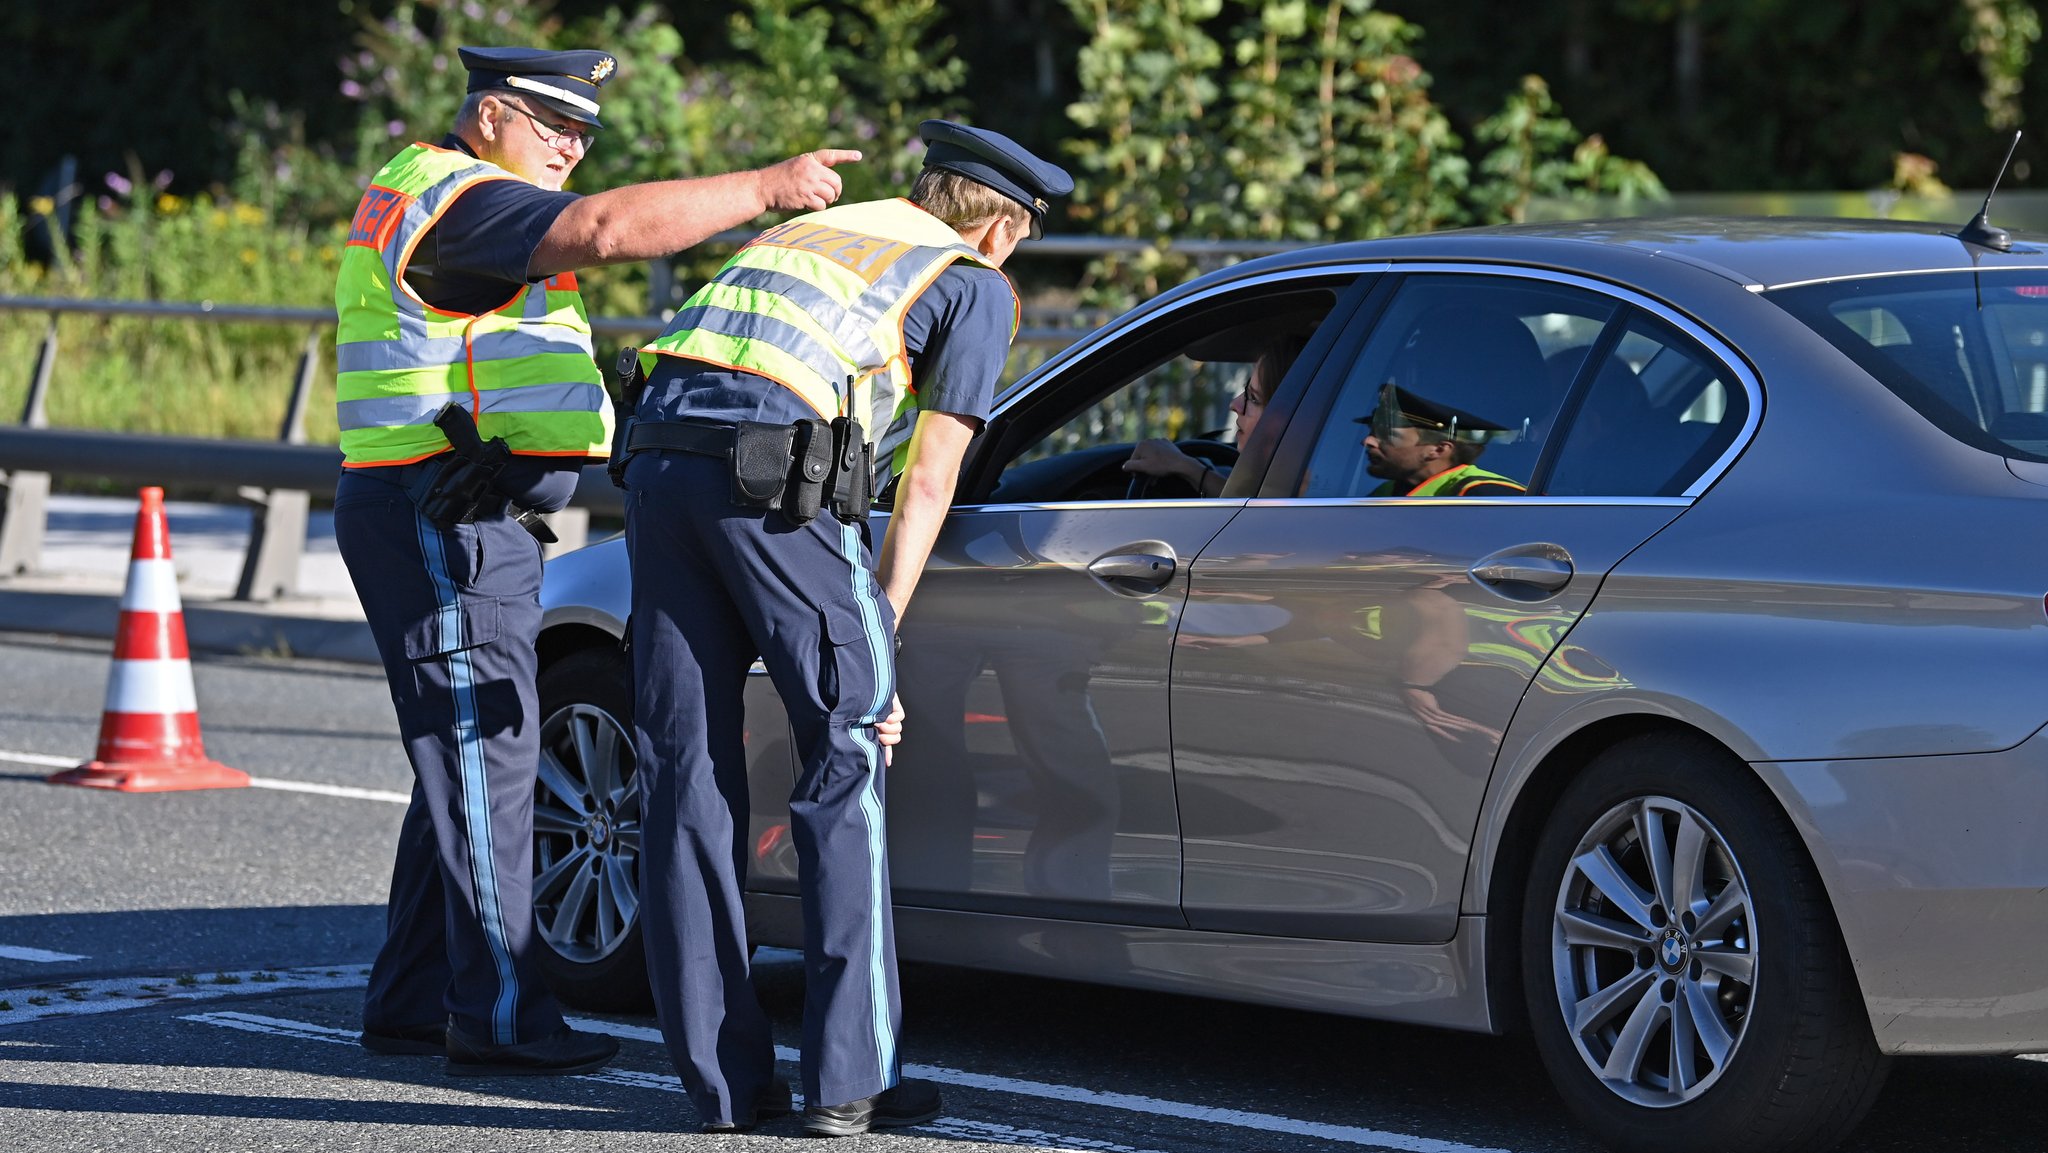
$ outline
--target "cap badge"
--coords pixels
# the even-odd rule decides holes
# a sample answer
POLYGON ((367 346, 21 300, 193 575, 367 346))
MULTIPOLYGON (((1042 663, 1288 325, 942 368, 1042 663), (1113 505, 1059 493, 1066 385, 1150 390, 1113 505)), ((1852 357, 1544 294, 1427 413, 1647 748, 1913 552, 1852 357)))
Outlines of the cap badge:
POLYGON ((1043 213, 1048 210, 1049 206, 1047 202, 1041 198, 1033 197, 1033 207, 1036 212, 1043 213))
POLYGON ((616 66, 614 59, 608 56, 599 60, 591 69, 590 80, 592 84, 601 84, 612 74, 616 66))

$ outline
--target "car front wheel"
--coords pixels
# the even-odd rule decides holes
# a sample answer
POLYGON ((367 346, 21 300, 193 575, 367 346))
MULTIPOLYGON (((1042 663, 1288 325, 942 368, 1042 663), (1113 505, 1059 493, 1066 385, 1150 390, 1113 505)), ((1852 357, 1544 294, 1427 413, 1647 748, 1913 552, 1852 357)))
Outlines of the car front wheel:
POLYGON ((1536 1044, 1563 1098, 1584 1123, 1614 1148, 1662 1153, 1821 1150, 1845 1136, 1873 1101, 1885 1073, 1827 897, 1789 820, 1744 764, 1703 738, 1660 733, 1632 738, 1599 755, 1554 806, 1535 852, 1526 890, 1522 938, 1524 985, 1536 1044))
POLYGON ((631 663, 613 647, 576 651, 551 663, 538 678, 541 752, 534 810, 534 878, 532 900, 542 970, 558 996, 573 1005, 596 1010, 642 1009, 650 1002, 640 927, 641 816, 632 733, 631 663))

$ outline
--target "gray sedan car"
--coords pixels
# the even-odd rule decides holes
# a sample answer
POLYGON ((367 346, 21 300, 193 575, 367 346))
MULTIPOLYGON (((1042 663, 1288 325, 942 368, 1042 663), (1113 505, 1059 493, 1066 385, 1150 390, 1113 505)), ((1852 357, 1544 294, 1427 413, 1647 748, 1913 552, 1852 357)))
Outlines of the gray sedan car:
MULTIPOLYGON (((1079 341, 1004 393, 971 450, 956 503, 903 627, 899 690, 909 718, 887 785, 897 932, 904 957, 1490 1032, 1528 1029, 1564 1100, 1604 1142, 1660 1152, 1823 1148, 1851 1128, 1880 1089, 1889 1055, 2048 1051, 2048 359, 2048 240, 1981 248, 1935 226, 1836 221, 1669 220, 1479 230, 1320 247, 1234 266, 1172 291, 1079 341), (1226 477, 1220 496, 1124 469, 1136 443, 1159 437, 1226 477), (1243 441, 1232 403, 1256 360, 1279 356, 1279 383, 1243 441), (1451 445, 1425 477, 1401 462, 1415 445, 1451 445)), ((614 539, 551 562, 544 597, 544 759, 537 826, 537 911, 560 987, 585 1004, 643 995, 629 658, 618 643, 628 603, 624 542, 614 539)), ((749 892, 758 942, 800 944, 788 731, 766 677, 755 677, 746 720, 753 785, 749 892)))

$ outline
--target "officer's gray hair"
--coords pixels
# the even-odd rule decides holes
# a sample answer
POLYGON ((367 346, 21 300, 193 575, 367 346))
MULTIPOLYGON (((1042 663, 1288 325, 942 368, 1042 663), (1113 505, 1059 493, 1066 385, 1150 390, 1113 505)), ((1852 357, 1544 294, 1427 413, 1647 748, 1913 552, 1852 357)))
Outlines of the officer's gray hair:
POLYGON ((514 90, 501 88, 481 90, 467 94, 455 117, 455 126, 458 131, 465 125, 477 123, 481 116, 481 103, 486 96, 495 96, 502 99, 519 97, 520 93, 514 90))
POLYGON ((956 173, 928 168, 920 174, 910 192, 908 199, 956 230, 971 229, 994 217, 1006 217, 1019 227, 1028 227, 1031 218, 1029 210, 1019 202, 983 184, 956 173))

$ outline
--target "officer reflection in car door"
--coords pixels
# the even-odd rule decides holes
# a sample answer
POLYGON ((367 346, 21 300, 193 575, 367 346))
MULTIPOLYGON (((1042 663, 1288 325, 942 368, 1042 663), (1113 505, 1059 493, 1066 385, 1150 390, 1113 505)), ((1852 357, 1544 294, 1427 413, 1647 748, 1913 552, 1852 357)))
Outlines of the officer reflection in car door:
MULTIPOLYGON (((1088 688, 1096 664, 1118 635, 1112 622, 1073 618, 1015 624, 928 620, 906 623, 897 688, 907 713, 921 718, 918 740, 899 747, 893 763, 890 800, 892 869, 898 889, 933 893, 1010 892, 1089 905, 1111 900, 1110 862, 1120 810, 1117 774, 1088 688), (1000 808, 984 814, 982 798, 1006 792, 1002 776, 1012 763, 1023 772, 1014 828, 1001 828, 1000 808), (978 710, 970 696, 986 670, 993 678, 998 697, 978 710), (1018 874, 1010 878, 989 864, 1004 857, 1017 862, 1018 874), (1022 837, 1022 851, 1010 857, 999 840, 1022 837), (1005 735, 1016 759, 1011 763, 1000 748, 1005 735), (989 851, 978 864, 977 845, 989 851)), ((1006 541, 1021 565, 1030 563, 1019 541, 1006 541)))

